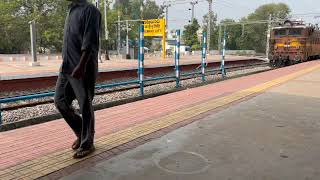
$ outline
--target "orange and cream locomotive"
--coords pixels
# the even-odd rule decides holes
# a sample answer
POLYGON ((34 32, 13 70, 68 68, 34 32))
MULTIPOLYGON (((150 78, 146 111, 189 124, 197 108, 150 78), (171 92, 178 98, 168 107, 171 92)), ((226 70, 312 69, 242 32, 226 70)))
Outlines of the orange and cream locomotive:
POLYGON ((291 21, 287 20, 281 25, 277 27, 272 28, 270 42, 270 52, 269 57, 270 61, 270 65, 278 67, 286 66, 297 63, 320 58, 320 31, 318 26, 306 25, 301 21, 291 21))

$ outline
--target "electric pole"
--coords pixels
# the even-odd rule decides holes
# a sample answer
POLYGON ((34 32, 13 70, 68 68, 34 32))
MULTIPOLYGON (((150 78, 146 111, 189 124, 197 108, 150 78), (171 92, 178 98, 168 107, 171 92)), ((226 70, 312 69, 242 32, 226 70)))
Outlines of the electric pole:
POLYGON ((244 25, 243 23, 242 26, 242 35, 241 36, 243 37, 245 32, 244 25))
POLYGON ((144 19, 143 14, 144 7, 143 9, 144 3, 143 5, 144 1, 145 0, 141 0, 140 9, 140 11, 141 15, 140 13, 141 19, 142 21, 144 19))
POLYGON ((121 37, 121 32, 119 31, 121 31, 120 16, 120 10, 118 10, 118 44, 117 51, 119 56, 120 54, 121 43, 120 40, 121 42, 121 38, 120 35, 121 37))
POLYGON ((198 1, 194 1, 190 2, 190 3, 192 7, 191 9, 188 9, 192 11, 192 15, 191 22, 192 23, 194 19, 194 7, 197 3, 198 5, 198 1))
POLYGON ((222 27, 220 23, 219 26, 219 31, 218 44, 218 48, 219 56, 221 53, 221 38, 222 34, 221 31, 222 27))
POLYGON ((222 78, 223 77, 227 76, 226 75, 225 67, 225 63, 226 47, 226 41, 227 37, 226 26, 225 24, 224 29, 223 42, 222 47, 223 45, 222 54, 221 69, 222 78))
POLYGON ((168 15, 169 11, 169 7, 171 7, 171 4, 169 4, 168 0, 165 5, 165 2, 164 5, 163 5, 165 9, 166 24, 166 28, 168 31, 168 19, 169 13, 168 15))
MULTIPOLYGON (((98 54, 98 58, 100 62, 101 63, 102 63, 101 54, 101 35, 100 37, 101 33, 99 30, 99 45, 98 54)), ((95 5, 98 10, 100 10, 100 0, 95 0, 95 5)))
POLYGON ((207 31, 207 52, 210 56, 210 44, 211 30, 211 26, 212 10, 212 0, 208 0, 209 4, 208 22, 207 31))
POLYGON ((107 22, 107 13, 109 4, 108 0, 105 0, 104 5, 104 11, 105 25, 105 40, 108 40, 109 38, 109 34, 107 22))
POLYGON ((266 59, 269 60, 269 56, 270 46, 269 48, 270 44, 269 40, 270 41, 271 26, 272 15, 270 13, 268 23, 267 37, 266 48, 266 59))
POLYGON ((129 48, 129 23, 127 19, 126 21, 126 59, 130 59, 129 48))
POLYGON ((108 0, 104 0, 104 11, 105 27, 105 37, 106 43, 105 56, 105 60, 110 60, 108 53, 108 47, 109 41, 108 43, 109 37, 108 24, 107 17, 109 4, 108 0))
POLYGON ((37 58, 36 41, 36 24, 35 20, 33 20, 29 22, 30 26, 30 30, 31 44, 31 50, 32 62, 30 62, 30 66, 39 66, 40 64, 41 63, 37 62, 37 58))

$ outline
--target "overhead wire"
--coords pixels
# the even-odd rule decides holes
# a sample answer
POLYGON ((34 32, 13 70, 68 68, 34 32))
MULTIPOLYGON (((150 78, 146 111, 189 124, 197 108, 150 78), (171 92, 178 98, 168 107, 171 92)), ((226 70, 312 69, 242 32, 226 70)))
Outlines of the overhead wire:
POLYGON ((244 5, 242 4, 237 3, 237 1, 235 2, 231 2, 228 0, 217 0, 213 2, 218 3, 223 3, 229 7, 234 8, 236 4, 237 7, 241 7, 247 9, 251 11, 254 11, 255 9, 244 5))
MULTIPOLYGON (((235 3, 228 0, 217 0, 213 2, 214 4, 230 8, 235 8, 235 3)), ((170 1, 165 0, 164 3, 170 3, 170 5, 177 5, 188 4, 194 1, 190 0, 174 0, 176 1, 168 0, 170 1)), ((319 15, 320 17, 320 12, 312 12, 308 13, 305 13, 291 14, 292 17, 302 16, 305 17, 314 17, 319 15)), ((236 3, 236 6, 239 7, 254 11, 254 8, 249 7, 238 3, 236 3)), ((267 20, 263 20, 261 21, 255 21, 251 23, 257 22, 255 23, 265 23, 269 21, 267 20)), ((172 19, 168 21, 176 21, 176 22, 180 20, 190 20, 188 19, 172 19)), ((207 1, 208 0, 198 0, 199 3, 207 1)), ((241 22, 243 25, 243 23, 248 24, 250 22, 241 22)))

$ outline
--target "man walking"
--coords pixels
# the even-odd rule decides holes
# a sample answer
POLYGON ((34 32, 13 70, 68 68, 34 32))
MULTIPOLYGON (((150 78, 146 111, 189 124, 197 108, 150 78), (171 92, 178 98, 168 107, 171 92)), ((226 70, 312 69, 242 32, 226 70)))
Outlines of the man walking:
POLYGON ((63 61, 61 66, 59 75, 56 86, 55 101, 55 105, 77 137, 71 148, 75 151, 74 158, 81 158, 87 156, 95 150, 94 145, 95 122, 94 115, 94 111, 92 105, 94 95, 95 85, 98 69, 99 34, 101 21, 101 15, 98 9, 94 5, 89 3, 85 0, 66 0, 68 1, 72 1, 69 7, 69 11, 65 22, 64 33, 64 38, 62 54, 63 61), (72 107, 72 103, 75 98, 79 102, 81 117, 72 107))

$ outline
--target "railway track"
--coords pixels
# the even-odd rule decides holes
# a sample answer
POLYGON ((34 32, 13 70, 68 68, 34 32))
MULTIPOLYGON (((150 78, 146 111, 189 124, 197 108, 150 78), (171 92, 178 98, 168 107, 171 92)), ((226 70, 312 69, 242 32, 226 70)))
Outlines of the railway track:
MULTIPOLYGON (((2 108, 3 111, 10 111, 23 108, 32 107, 40 105, 54 103, 53 98, 43 98, 35 102, 31 102, 23 101, 18 104, 15 103, 14 105, 8 105, 2 108)), ((234 66, 230 66, 225 68, 227 72, 231 72, 236 71, 253 68, 263 66, 268 66, 269 64, 265 62, 260 63, 248 64, 234 66)), ((139 88, 141 86, 137 85, 128 85, 128 86, 106 89, 102 91, 97 92, 96 95, 103 95, 105 94, 126 91, 139 88)), ((167 80, 161 80, 153 82, 146 82, 145 87, 153 86, 155 85, 168 83, 175 82, 175 80, 174 79, 171 79, 167 80)), ((189 76, 185 76, 180 80, 182 81, 199 77, 199 75, 187 75, 189 76)), ((216 75, 221 74, 221 71, 220 72, 218 68, 211 70, 212 72, 206 74, 209 75, 216 75)), ((200 70, 199 73, 200 75, 200 70)))
MULTIPOLYGON (((57 79, 57 75, 50 75, 52 76, 42 77, 23 78, 19 77, 18 79, 0 80, 0 92, 6 92, 23 91, 28 90, 45 89, 49 87, 54 87, 57 79)), ((115 80, 116 79, 128 78, 137 77, 137 69, 129 69, 125 70, 105 71, 100 72, 97 82, 98 83, 115 80)), ((145 68, 145 76, 153 76, 159 73, 159 72, 164 73, 172 73, 173 71, 174 65, 165 65, 167 66, 155 67, 150 66, 145 68)), ((226 61, 226 66, 233 66, 240 65, 238 66, 245 65, 250 66, 252 64, 261 63, 265 61, 258 59, 247 59, 249 60, 226 61)), ((180 66, 181 71, 194 71, 200 64, 184 64, 180 66)), ((212 69, 220 67, 220 62, 208 62, 208 66, 212 69)), ((1 93, 0 96, 1 98, 1 93)))

